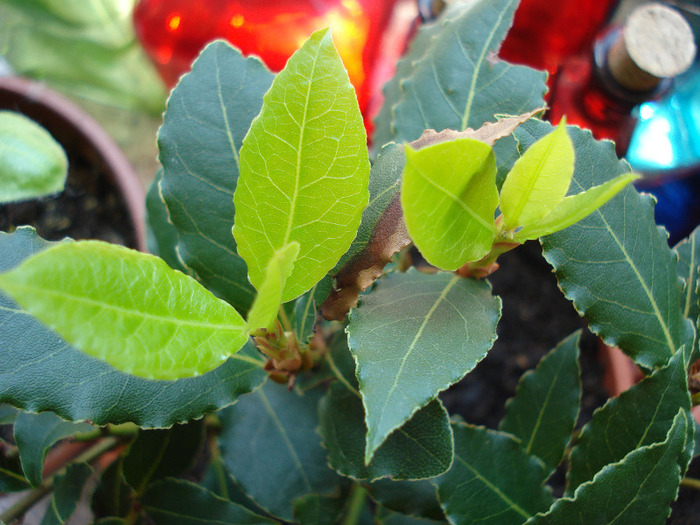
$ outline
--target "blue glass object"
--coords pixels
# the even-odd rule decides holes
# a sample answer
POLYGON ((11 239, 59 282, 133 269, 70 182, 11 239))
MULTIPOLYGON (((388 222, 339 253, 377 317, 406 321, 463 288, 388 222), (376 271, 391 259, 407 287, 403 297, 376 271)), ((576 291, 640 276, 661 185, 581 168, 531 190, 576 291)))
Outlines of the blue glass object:
POLYGON ((646 176, 637 183, 638 189, 654 194, 658 200, 656 211, 657 222, 665 226, 670 235, 669 242, 673 244, 688 235, 700 222, 700 61, 696 61, 689 71, 676 78, 671 91, 660 100, 643 103, 635 109, 636 125, 625 156, 634 170, 646 176))

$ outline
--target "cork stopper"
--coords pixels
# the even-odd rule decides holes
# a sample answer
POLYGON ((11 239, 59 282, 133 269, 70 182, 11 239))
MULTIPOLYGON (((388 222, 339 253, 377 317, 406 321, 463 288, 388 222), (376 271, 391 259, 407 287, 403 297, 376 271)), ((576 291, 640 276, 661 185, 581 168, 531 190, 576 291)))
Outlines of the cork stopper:
POLYGON ((608 54, 608 67, 614 79, 627 89, 643 92, 653 90, 663 79, 676 76, 686 71, 692 63, 696 52, 694 37, 691 27, 682 15, 673 9, 661 4, 653 3, 644 5, 634 10, 627 19, 620 37, 612 45, 608 54))

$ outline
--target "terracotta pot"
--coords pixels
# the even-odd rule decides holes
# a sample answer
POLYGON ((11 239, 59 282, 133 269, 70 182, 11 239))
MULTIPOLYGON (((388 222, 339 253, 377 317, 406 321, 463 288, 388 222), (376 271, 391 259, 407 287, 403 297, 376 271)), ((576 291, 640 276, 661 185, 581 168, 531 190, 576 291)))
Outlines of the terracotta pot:
POLYGON ((145 192, 141 182, 119 147, 97 122, 73 103, 44 85, 27 79, 15 77, 0 77, 0 109, 17 111, 36 121, 48 130, 67 152, 76 151, 94 165, 96 172, 103 174, 112 182, 123 199, 134 234, 136 248, 145 251, 145 192))

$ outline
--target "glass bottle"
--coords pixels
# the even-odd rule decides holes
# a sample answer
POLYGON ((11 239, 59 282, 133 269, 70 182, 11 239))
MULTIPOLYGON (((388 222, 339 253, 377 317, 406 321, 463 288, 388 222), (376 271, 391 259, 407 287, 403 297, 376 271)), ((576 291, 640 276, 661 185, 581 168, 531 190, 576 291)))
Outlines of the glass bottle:
POLYGON ((643 5, 632 12, 623 24, 607 28, 595 42, 592 57, 583 55, 569 59, 562 67, 553 80, 550 107, 547 118, 556 124, 565 114, 569 123, 590 129, 596 138, 615 140, 618 154, 622 155, 626 150, 634 123, 633 108, 643 102, 658 98, 668 91, 672 83, 672 78, 686 71, 692 63, 695 53, 694 37, 691 28, 682 16, 672 8, 656 3, 643 5))
POLYGON ((168 85, 173 86, 181 74, 188 71, 192 62, 207 43, 218 38, 226 39, 247 55, 258 55, 273 72, 282 69, 291 55, 314 31, 328 26, 332 28, 334 41, 345 64, 357 92, 361 109, 365 109, 371 94, 373 67, 378 55, 384 30, 389 22, 396 0, 141 0, 134 9, 134 23, 138 37, 168 85))

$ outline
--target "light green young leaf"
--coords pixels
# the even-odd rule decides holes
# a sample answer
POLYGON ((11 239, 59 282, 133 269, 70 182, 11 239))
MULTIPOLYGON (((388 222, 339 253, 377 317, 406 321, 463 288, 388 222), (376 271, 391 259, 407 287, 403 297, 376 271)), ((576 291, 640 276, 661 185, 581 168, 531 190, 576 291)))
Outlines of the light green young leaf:
POLYGON ((392 432, 403 425, 416 412, 435 398, 437 394, 462 378, 487 354, 496 338, 496 325, 500 317, 501 303, 499 298, 493 296, 488 282, 461 278, 446 272, 430 275, 413 270, 406 273, 389 274, 380 280, 371 294, 367 294, 350 315, 350 322, 347 328, 349 346, 357 364, 356 373, 365 409, 367 431, 364 463, 369 464, 375 452, 392 432))
POLYGON ((578 359, 580 332, 576 332, 564 340, 541 360, 536 369, 523 375, 518 385, 515 396, 508 401, 506 415, 500 425, 500 429, 516 436, 521 442, 521 446, 526 454, 540 458, 550 475, 562 461, 578 416, 581 397, 580 367, 578 359))
POLYGON ((9 294, 25 309, 82 351, 130 374, 156 379, 172 379, 198 375, 216 367, 247 343, 246 323, 231 306, 214 296, 191 278, 171 269, 159 258, 95 240, 57 245, 41 252, 10 272, 0 275, 0 287, 9 294))
POLYGON ((279 309, 282 303, 282 294, 287 280, 292 271, 296 259, 299 252, 299 242, 293 241, 274 253, 268 264, 263 282, 260 286, 255 300, 248 315, 247 323, 251 332, 259 328, 272 329, 279 309))
POLYGON ((0 111, 0 203, 30 199, 60 192, 64 188, 68 165, 66 154, 62 148, 44 128, 20 114, 9 111, 0 111))
MULTIPOLYGON (((204 414, 234 403, 239 396, 247 394, 264 383, 268 376, 263 369, 264 361, 255 347, 249 342, 222 365, 203 375, 171 381, 155 381, 126 374, 76 349, 21 308, 5 294, 0 293, 0 400, 34 413, 52 411, 64 419, 72 421, 90 420, 98 424, 133 422, 143 428, 161 428, 199 418, 204 414)), ((28 227, 21 227, 11 234, 0 233, 0 272, 10 271, 28 258, 52 245, 37 236, 35 231, 28 227)))
POLYGON ((678 464, 685 448, 688 434, 689 417, 685 411, 679 410, 665 440, 633 450, 620 461, 603 468, 592 480, 580 486, 572 497, 560 498, 545 514, 540 514, 527 521, 527 525, 589 525, 593 523, 608 524, 628 524, 663 525, 670 512, 669 505, 676 498, 682 470, 687 466, 678 464))
POLYGON ((368 201, 369 164, 364 127, 355 94, 327 29, 313 34, 304 46, 292 56, 283 71, 279 73, 265 97, 261 113, 253 122, 241 149, 241 172, 234 198, 236 213, 233 231, 240 254, 248 265, 250 281, 259 289, 264 277, 265 268, 275 252, 293 240, 300 244, 299 255, 284 290, 282 300, 286 302, 301 295, 326 275, 350 246, 359 226, 362 212, 368 201))
POLYGON ((525 227, 537 222, 549 214, 564 198, 570 185, 574 169, 574 151, 572 142, 567 133, 564 118, 554 131, 536 142, 526 150, 522 157, 515 162, 502 187, 500 195, 500 208, 504 218, 505 230, 512 230, 519 226, 525 227))
POLYGON ((25 412, 19 412, 14 429, 14 435, 18 447, 23 470, 27 478, 34 486, 38 486, 42 480, 42 474, 45 455, 52 445, 65 438, 90 431, 94 429, 92 425, 85 423, 76 423, 65 421, 49 411, 38 414, 32 414, 25 412))
POLYGON ((498 195, 495 183, 497 170, 495 157, 490 146, 480 141, 472 139, 457 139, 414 151, 410 146, 406 146, 406 164, 401 192, 401 201, 409 234, 427 261, 441 269, 456 270, 467 262, 479 260, 487 254, 491 248, 495 234, 494 213, 498 203, 498 195))
POLYGON ((515 233, 514 240, 522 243, 528 240, 533 240, 561 230, 581 220, 605 204, 639 176, 629 173, 618 176, 607 182, 574 195, 567 196, 547 215, 538 222, 524 227, 515 233))

